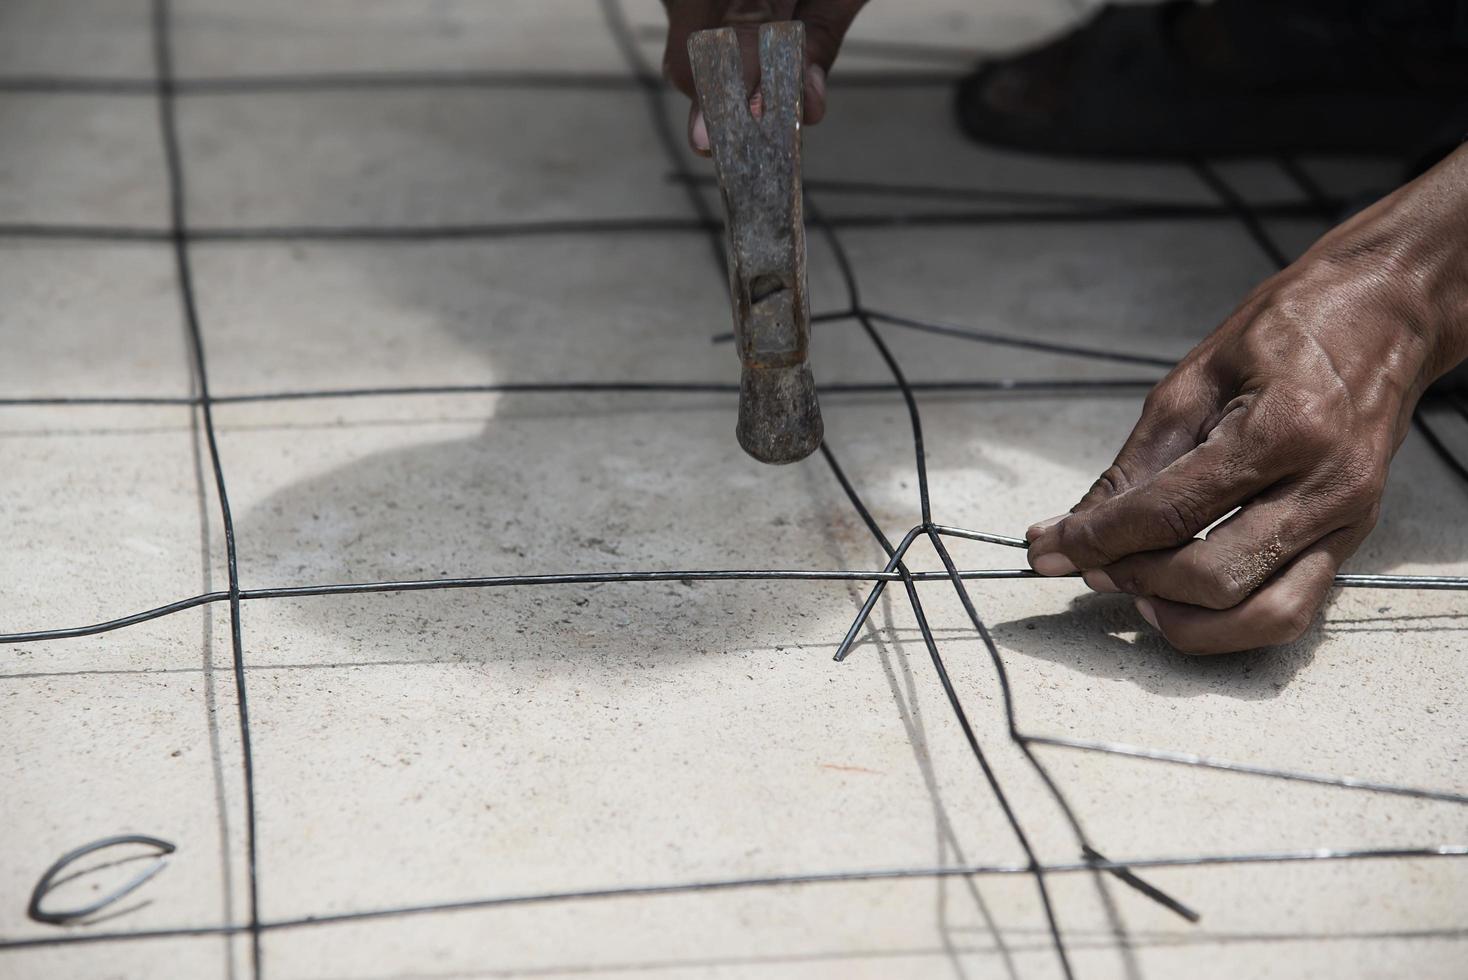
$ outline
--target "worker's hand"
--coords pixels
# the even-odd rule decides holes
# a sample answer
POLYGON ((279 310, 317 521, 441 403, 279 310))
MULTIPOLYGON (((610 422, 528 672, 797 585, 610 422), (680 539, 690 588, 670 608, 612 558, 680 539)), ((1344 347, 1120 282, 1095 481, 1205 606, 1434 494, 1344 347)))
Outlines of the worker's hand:
POLYGON ((1468 148, 1461 149, 1430 171, 1329 233, 1290 267, 1265 282, 1149 394, 1136 426, 1113 464, 1069 514, 1033 526, 1027 534, 1030 565, 1046 576, 1080 570, 1094 591, 1131 593, 1142 616, 1184 653, 1223 653, 1287 642, 1299 637, 1313 621, 1342 562, 1355 551, 1376 522, 1389 464, 1408 428, 1413 409, 1426 386, 1468 355, 1468 148), (1196 535, 1240 505, 1241 510, 1200 540, 1196 535))
POLYGON ((804 22, 806 37, 806 64, 803 100, 803 123, 817 124, 826 113, 826 78, 845 34, 865 0, 663 0, 670 20, 664 59, 664 74, 677 88, 692 99, 688 125, 688 140, 693 150, 704 157, 710 154, 708 134, 698 104, 687 47, 689 35, 699 30, 731 26, 738 32, 752 110, 759 112, 757 89, 759 80, 758 35, 761 23, 796 19, 804 22))

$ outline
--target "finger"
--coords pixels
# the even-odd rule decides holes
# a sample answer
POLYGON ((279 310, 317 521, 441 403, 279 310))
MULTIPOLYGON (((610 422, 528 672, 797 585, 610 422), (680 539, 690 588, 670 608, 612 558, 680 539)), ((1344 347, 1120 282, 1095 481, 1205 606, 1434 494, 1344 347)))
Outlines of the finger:
POLYGON ((1153 479, 1103 500, 1041 531, 1030 543, 1031 566, 1043 574, 1059 574, 1069 570, 1101 568, 1134 553, 1180 546, 1205 528, 1290 473, 1299 462, 1285 441, 1260 439, 1246 404, 1241 403, 1213 428, 1201 444, 1161 470, 1153 479))
POLYGON ((1369 529, 1351 527, 1338 530, 1304 551, 1270 582, 1233 608, 1217 611, 1162 599, 1138 598, 1138 611, 1180 652, 1196 655, 1209 655, 1242 651, 1293 642, 1312 625, 1332 586, 1334 576, 1341 563, 1354 552, 1369 529))
POLYGON ((722 22, 726 0, 677 0, 666 3, 669 25, 663 60, 663 75, 672 85, 691 99, 687 128, 687 138, 690 148, 698 155, 708 157, 710 153, 707 129, 698 106, 696 90, 688 49, 688 38, 693 32, 718 27, 722 22))
POLYGON ((866 0, 802 0, 796 8, 794 16, 806 25, 806 64, 803 121, 809 124, 819 123, 824 117, 827 108, 826 81, 846 33, 866 0))
POLYGON ((1075 507, 1077 511, 1087 510, 1104 501, 1135 487, 1145 485, 1164 469, 1200 445, 1201 411, 1145 410, 1112 463, 1092 484, 1075 507))
POLYGON ((1171 376, 1148 393, 1140 416, 1113 462, 1098 478, 1071 511, 1037 523, 1029 528, 1025 537, 1032 542, 1043 528, 1057 523, 1074 512, 1084 511, 1132 487, 1146 484, 1164 468, 1197 446, 1209 415, 1217 410, 1217 390, 1196 381, 1192 371, 1171 376))
POLYGON ((1245 600, 1280 569, 1311 545, 1348 524, 1375 525, 1375 507, 1358 514, 1345 496, 1316 492, 1313 488, 1295 484, 1269 492, 1246 503, 1240 512, 1209 532, 1205 539, 1195 539, 1177 548, 1130 555, 1110 565, 1083 573, 1087 585, 1099 592, 1126 592, 1134 595, 1160 598, 1216 610, 1232 608, 1245 600))
POLYGON ((663 60, 663 75, 670 83, 688 97, 696 99, 696 92, 688 50, 688 38, 694 32, 719 26, 722 22, 726 0, 677 0, 666 4, 669 24, 663 60))
POLYGON ((827 87, 826 78, 827 70, 816 64, 809 64, 805 70, 803 98, 802 123, 813 125, 818 123, 825 117, 827 105, 827 87))
POLYGON ((689 145, 695 154, 704 157, 711 157, 711 151, 709 137, 705 119, 696 101, 690 106, 687 129, 687 137, 689 145))

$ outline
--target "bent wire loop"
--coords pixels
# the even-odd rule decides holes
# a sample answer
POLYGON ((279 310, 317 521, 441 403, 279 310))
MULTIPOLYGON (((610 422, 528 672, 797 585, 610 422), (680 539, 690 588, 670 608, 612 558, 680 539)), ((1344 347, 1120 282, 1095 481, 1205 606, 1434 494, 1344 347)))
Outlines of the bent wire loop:
POLYGON ((162 871, 167 864, 166 855, 173 853, 177 847, 172 843, 152 836, 133 834, 112 836, 93 841, 65 853, 44 872, 33 889, 27 908, 27 916, 35 921, 55 925, 63 925, 83 920, 135 891, 162 871), (156 852, 150 865, 124 883, 85 905, 59 910, 42 908, 42 901, 58 885, 88 873, 86 869, 57 880, 59 874, 80 858, 109 848, 129 844, 139 844, 154 848, 156 852))

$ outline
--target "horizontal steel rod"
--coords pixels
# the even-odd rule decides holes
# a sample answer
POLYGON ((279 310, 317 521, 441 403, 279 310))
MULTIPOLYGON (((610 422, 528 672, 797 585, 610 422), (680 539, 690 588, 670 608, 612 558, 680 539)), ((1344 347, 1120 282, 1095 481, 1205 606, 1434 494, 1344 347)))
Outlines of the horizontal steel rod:
MULTIPOLYGON (((211 396, 212 405, 306 400, 442 395, 546 393, 694 393, 737 394, 738 384, 715 382, 626 381, 515 382, 447 385, 391 386, 333 389, 307 389, 211 396)), ((1144 390, 1156 383, 1150 379, 1005 378, 909 382, 911 389, 934 392, 1005 392, 1028 393, 1092 392, 1105 389, 1144 390)), ((134 405, 199 405, 199 398, 191 396, 79 396, 20 396, 0 397, 0 407, 134 405)), ((900 387, 893 382, 875 381, 867 382, 836 382, 816 386, 822 394, 834 395, 900 392, 900 387)))
POLYGON ((1174 752, 1130 745, 1123 743, 1091 741, 1055 736, 1026 735, 1021 736, 1023 741, 1033 744, 1109 754, 1279 779, 1459 804, 1468 804, 1468 794, 1375 782, 1347 777, 1339 777, 1266 767, 1217 759, 1189 753, 1174 752))
MULTIPOLYGON (((682 883, 621 886, 592 889, 528 893, 263 921, 259 922, 260 931, 276 931, 380 919, 520 905, 681 894, 728 890, 917 879, 1019 875, 1033 874, 1036 869, 1028 864, 973 865, 877 869, 717 879, 682 883)), ((1040 865, 1039 870, 1048 875, 1147 868, 1196 867, 1369 860, 1406 860, 1468 857, 1468 844, 1398 848, 1316 849, 1231 854, 1149 857, 1040 865)), ((249 930, 245 925, 223 924, 102 933, 86 933, 0 939, 0 951, 55 946, 241 934, 249 930)))
MULTIPOLYGON (((436 89, 615 90, 636 90, 644 84, 637 76, 614 72, 571 71, 455 70, 358 71, 327 71, 277 74, 198 76, 171 80, 173 95, 197 97, 331 91, 436 89)), ((124 77, 14 74, 0 76, 0 93, 43 94, 72 94, 155 97, 159 83, 152 77, 124 77)), ((828 81, 835 88, 942 87, 952 84, 960 76, 949 72, 838 71, 828 81)))
MULTIPOLYGON (((547 585, 601 584, 689 580, 696 581, 897 581, 902 577, 899 572, 882 570, 761 570, 731 569, 568 573, 444 578, 423 580, 397 580, 241 590, 240 599, 251 600, 358 594, 547 585)), ((229 598, 226 592, 210 592, 100 623, 81 626, 0 634, 0 645, 82 637, 112 631, 229 598)), ((1339 575, 1336 583, 1344 587, 1403 589, 1468 590, 1468 576, 1339 575)), ((1066 579, 1078 576, 1042 576, 1026 568, 962 569, 958 576, 964 580, 1066 579)), ((1016 539, 953 528, 935 528, 941 533, 1012 546, 1016 539)), ((916 582, 949 581, 947 572, 923 571, 910 573, 916 582)))

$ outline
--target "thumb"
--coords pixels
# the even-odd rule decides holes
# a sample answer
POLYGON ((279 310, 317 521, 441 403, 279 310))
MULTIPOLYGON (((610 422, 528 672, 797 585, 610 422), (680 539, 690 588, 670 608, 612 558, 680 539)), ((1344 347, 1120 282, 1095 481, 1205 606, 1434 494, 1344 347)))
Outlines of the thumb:
POLYGON ((827 109, 827 76, 836 58, 846 33, 866 0, 802 0, 795 10, 795 18, 804 22, 806 31, 806 61, 803 121, 809 124, 819 123, 824 117, 827 109))
POLYGON ((688 52, 688 39, 693 32, 720 26, 726 4, 723 0, 679 0, 666 4, 668 29, 663 60, 663 75, 672 85, 685 95, 694 98, 696 94, 688 52))

